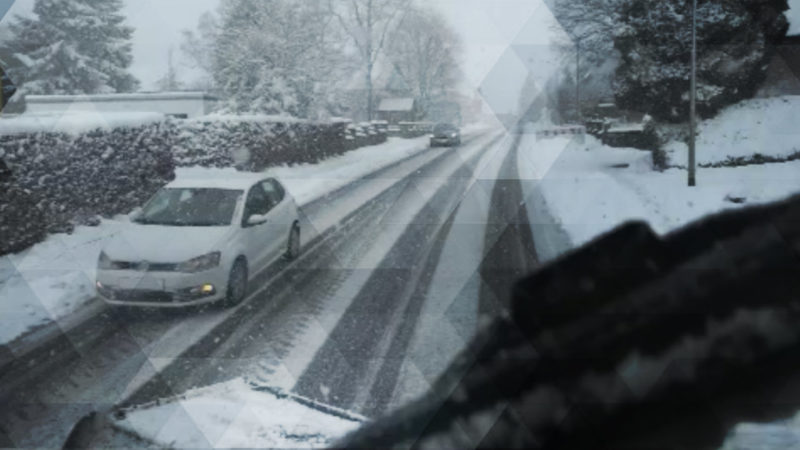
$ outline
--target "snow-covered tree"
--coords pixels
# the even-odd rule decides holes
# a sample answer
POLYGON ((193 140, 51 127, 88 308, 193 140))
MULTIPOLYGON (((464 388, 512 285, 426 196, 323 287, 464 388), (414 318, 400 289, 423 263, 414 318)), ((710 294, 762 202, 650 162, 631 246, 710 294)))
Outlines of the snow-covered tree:
POLYGON ((366 99, 367 120, 373 119, 374 97, 374 72, 376 68, 376 64, 382 55, 389 35, 403 18, 405 12, 409 10, 411 0, 328 0, 330 14, 337 18, 339 24, 349 37, 357 52, 365 78, 366 99))
POLYGON ((301 117, 316 116, 325 106, 330 87, 337 79, 341 53, 332 36, 334 26, 324 3, 301 0, 226 0, 220 6, 217 17, 203 16, 198 34, 186 33, 183 48, 197 65, 208 70, 228 109, 237 112, 260 112, 274 114, 288 114, 301 117))
POLYGON ((556 36, 561 36, 555 44, 565 53, 574 57, 574 52, 580 51, 580 58, 591 65, 598 65, 607 59, 614 50, 614 36, 621 22, 621 17, 625 0, 553 0, 551 10, 557 22, 556 36))
POLYGON ((441 99, 449 89, 456 89, 460 76, 459 59, 461 51, 461 43, 459 38, 439 12, 428 9, 419 9, 415 7, 409 9, 395 31, 390 35, 387 47, 387 57, 395 71, 410 91, 419 105, 424 108, 441 99))
MULTIPOLYGON (((618 104, 622 108, 650 113, 655 118, 671 122, 687 121, 689 104, 691 35, 691 2, 683 0, 626 0, 619 29, 615 37, 615 45, 622 59, 615 78, 615 94, 618 104)), ((772 45, 784 36, 788 27, 784 13, 788 8, 786 0, 699 0, 697 13, 698 71, 697 108, 700 116, 709 117, 724 107, 753 95, 764 78, 768 60, 772 53, 772 45)))
POLYGON ((131 41, 133 29, 125 24, 125 17, 121 14, 122 0, 35 0, 32 17, 18 16, 10 26, 13 36, 9 44, 22 64, 20 68, 12 72, 11 77, 21 84, 22 92, 29 94, 83 94, 129 92, 137 89, 140 83, 127 71, 132 62, 131 41))

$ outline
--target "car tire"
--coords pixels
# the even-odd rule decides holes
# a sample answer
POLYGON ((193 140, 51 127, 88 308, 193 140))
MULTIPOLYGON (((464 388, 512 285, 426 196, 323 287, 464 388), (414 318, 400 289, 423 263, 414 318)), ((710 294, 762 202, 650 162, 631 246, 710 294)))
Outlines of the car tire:
POLYGON ((300 226, 296 223, 292 228, 288 239, 286 252, 284 257, 288 260, 293 260, 297 258, 300 254, 301 250, 301 233, 300 226))
POLYGON ((226 293, 225 304, 229 307, 236 306, 244 300, 247 292, 248 277, 247 264, 243 258, 239 258, 234 263, 230 273, 226 293))

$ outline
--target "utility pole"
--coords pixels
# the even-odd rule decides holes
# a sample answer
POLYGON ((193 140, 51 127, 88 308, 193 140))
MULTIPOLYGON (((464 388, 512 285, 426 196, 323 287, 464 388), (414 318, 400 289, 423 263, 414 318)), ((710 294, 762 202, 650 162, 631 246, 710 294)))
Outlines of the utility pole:
POLYGON ((581 115, 580 100, 580 58, 580 38, 575 39, 576 47, 576 65, 575 84, 576 92, 575 96, 576 98, 576 118, 579 125, 582 121, 581 115))
POLYGON ((692 5, 692 36, 691 59, 690 103, 690 130, 688 150, 688 186, 696 186, 696 157, 695 153, 696 149, 696 73, 696 20, 697 0, 693 0, 692 5))

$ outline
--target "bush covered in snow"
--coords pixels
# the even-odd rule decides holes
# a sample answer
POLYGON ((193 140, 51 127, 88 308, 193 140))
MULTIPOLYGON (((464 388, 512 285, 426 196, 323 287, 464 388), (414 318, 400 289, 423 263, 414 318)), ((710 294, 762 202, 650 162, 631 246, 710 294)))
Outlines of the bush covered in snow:
POLYGON ((0 158, 0 236, 4 236, 0 241, 0 255, 23 249, 37 242, 44 236, 45 228, 42 214, 29 193, 12 185, 12 172, 0 158))
POLYGON ((14 133, 0 135, 0 155, 13 173, 3 185, 0 195, 0 233, 3 237, 0 247, 0 254, 22 249, 38 241, 44 233, 70 231, 75 224, 92 224, 98 215, 108 217, 127 212, 140 205, 159 188, 173 178, 175 166, 233 167, 257 171, 274 166, 314 163, 362 146, 377 144, 386 141, 386 131, 370 124, 362 124, 349 128, 346 121, 318 123, 282 117, 256 116, 213 116, 194 120, 182 121, 170 120, 78 132, 48 131, 32 132, 30 128, 23 128, 14 133))
POLYGON ((318 162, 324 159, 367 144, 367 138, 354 141, 354 145, 348 145, 346 138, 346 122, 318 123, 286 118, 274 118, 267 116, 212 116, 183 122, 176 122, 176 140, 173 147, 176 163, 181 166, 229 167, 234 165, 251 170, 262 170, 271 166, 318 162))
POLYGON ((41 213, 44 229, 49 232, 69 231, 75 224, 91 223, 97 215, 108 216, 129 212, 174 177, 174 165, 170 151, 172 134, 169 123, 163 122, 139 127, 108 130, 97 130, 77 135, 47 132, 0 136, 0 155, 12 172, 7 188, 19 193, 2 199, 3 216, 8 228, 3 230, 4 247, 18 248, 15 242, 29 242, 36 233, 29 233, 28 226, 33 218, 33 209, 41 213))

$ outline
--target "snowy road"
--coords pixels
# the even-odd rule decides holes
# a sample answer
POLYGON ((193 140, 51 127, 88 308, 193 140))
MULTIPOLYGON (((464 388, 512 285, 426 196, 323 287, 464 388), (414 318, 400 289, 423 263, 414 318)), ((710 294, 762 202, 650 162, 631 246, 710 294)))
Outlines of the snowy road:
POLYGON ((538 264, 517 164, 515 136, 488 132, 457 148, 425 151, 384 172, 346 187, 303 208, 305 253, 297 262, 276 264, 252 282, 249 300, 236 309, 177 313, 149 313, 111 312, 68 335, 76 352, 55 370, 3 384, 5 398, 0 398, 0 446, 58 446, 72 425, 83 414, 119 403, 137 403, 184 392, 188 389, 237 378, 289 390, 318 401, 374 417, 424 392, 471 335, 483 314, 494 314, 504 305, 511 282, 538 264))

